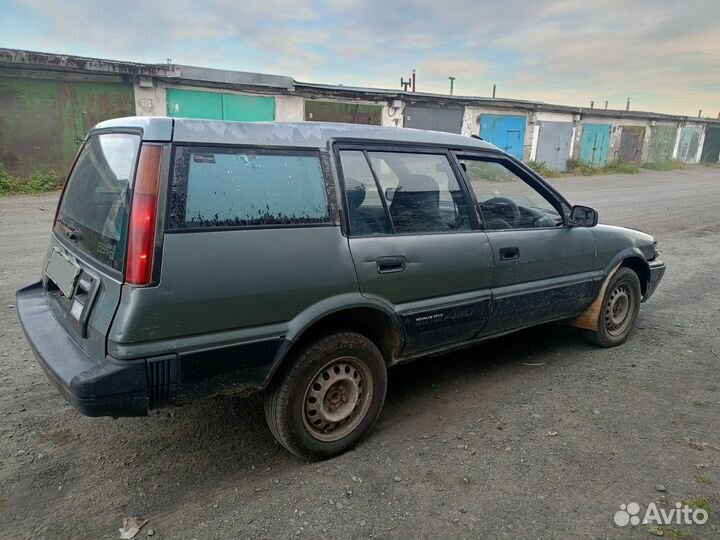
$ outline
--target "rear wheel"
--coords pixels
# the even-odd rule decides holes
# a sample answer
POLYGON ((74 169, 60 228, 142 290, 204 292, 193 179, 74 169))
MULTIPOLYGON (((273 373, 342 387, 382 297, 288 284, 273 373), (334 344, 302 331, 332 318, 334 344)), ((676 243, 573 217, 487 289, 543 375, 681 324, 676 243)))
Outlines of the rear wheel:
POLYGON ((351 448, 372 428, 383 406, 387 384, 386 368, 382 355, 373 342, 361 335, 349 331, 326 336, 308 345, 291 358, 288 369, 279 376, 265 397, 265 416, 272 433, 281 444, 291 452, 305 459, 325 459, 339 454, 351 448))
POLYGON ((611 347, 619 345, 625 342, 633 328, 638 315, 642 296, 640 282, 637 275, 631 268, 621 267, 613 276, 607 285, 597 323, 598 331, 583 330, 583 334, 586 339, 594 344, 605 347, 611 347))

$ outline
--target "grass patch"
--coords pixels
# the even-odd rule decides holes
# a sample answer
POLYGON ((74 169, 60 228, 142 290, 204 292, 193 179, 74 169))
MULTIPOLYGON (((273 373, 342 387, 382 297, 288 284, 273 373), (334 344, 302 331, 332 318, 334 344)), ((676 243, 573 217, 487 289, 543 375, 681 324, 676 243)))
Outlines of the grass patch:
POLYGON ((620 161, 614 161, 603 167, 603 174, 636 174, 640 172, 640 169, 636 166, 629 163, 624 162, 620 161))
POLYGON ((697 408, 701 408, 704 407, 704 403, 701 401, 693 401, 692 403, 693 407, 697 408))
POLYGON ((641 166, 642 168, 650 170, 659 171, 668 171, 682 169, 686 168, 686 164, 679 160, 662 160, 664 161, 647 162, 641 166))
POLYGON ((711 485, 712 483, 711 479, 708 477, 702 474, 696 474, 694 478, 696 481, 704 485, 711 485))
POLYGON ((543 162, 530 161, 527 165, 533 170, 543 177, 548 178, 556 178, 561 176, 561 172, 549 167, 543 162))
POLYGON ((665 528, 664 531, 666 537, 671 538, 687 538, 692 537, 692 532, 687 530, 680 529, 674 528, 665 528))
POLYGON ((694 508, 702 509, 709 513, 713 512, 714 508, 710 504, 707 498, 703 497, 696 497, 696 498, 681 501, 683 506, 684 505, 694 508))
POLYGON ((640 169, 632 164, 620 161, 615 161, 601 167, 583 162, 579 160, 568 160, 568 172, 573 175, 586 176, 620 174, 635 174, 639 173, 640 169))
POLYGON ((10 175, 5 169, 1 162, 0 165, 0 195, 15 194, 25 194, 40 193, 55 190, 60 187, 60 179, 54 171, 35 171, 28 177, 17 177, 10 175))

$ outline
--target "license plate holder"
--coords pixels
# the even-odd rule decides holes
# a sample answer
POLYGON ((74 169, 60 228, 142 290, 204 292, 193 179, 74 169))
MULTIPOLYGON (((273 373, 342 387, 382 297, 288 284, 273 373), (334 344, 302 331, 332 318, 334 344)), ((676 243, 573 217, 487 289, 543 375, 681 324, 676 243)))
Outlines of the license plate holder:
POLYGON ((58 287, 65 297, 71 298, 74 290, 76 280, 80 272, 80 267, 71 260, 63 255, 59 250, 54 249, 50 257, 46 270, 47 275, 58 287))

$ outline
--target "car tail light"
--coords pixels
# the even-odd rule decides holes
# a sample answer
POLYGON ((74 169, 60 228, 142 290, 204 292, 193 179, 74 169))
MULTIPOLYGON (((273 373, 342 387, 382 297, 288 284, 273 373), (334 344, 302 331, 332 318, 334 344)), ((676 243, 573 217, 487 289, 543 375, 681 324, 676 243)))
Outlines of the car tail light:
POLYGON ((125 274, 126 283, 138 286, 146 286, 151 284, 154 253, 155 249, 155 235, 157 218, 160 169, 162 154, 162 146, 156 145, 143 145, 140 154, 137 172, 133 190, 128 233, 128 247, 125 274))

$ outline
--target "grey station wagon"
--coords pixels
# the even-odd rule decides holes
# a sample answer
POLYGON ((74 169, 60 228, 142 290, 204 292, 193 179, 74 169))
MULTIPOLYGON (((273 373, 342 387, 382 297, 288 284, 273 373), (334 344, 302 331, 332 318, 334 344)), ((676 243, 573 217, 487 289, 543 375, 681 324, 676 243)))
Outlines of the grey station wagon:
POLYGON ((349 449, 373 426, 384 403, 388 367, 419 357, 441 353, 541 323, 567 320, 598 346, 615 346, 627 340, 642 301, 650 297, 664 273, 652 236, 629 229, 599 225, 593 208, 571 205, 554 188, 519 161, 478 138, 418 130, 321 123, 241 123, 162 118, 124 118, 100 123, 89 133, 73 165, 58 206, 40 281, 17 291, 17 310, 28 340, 47 375, 75 408, 89 416, 135 416, 166 405, 224 393, 243 395, 264 390, 266 419, 275 437, 291 452, 308 459, 327 458, 349 449))

